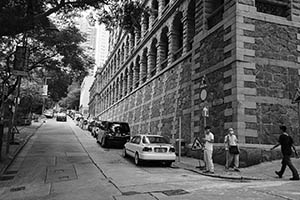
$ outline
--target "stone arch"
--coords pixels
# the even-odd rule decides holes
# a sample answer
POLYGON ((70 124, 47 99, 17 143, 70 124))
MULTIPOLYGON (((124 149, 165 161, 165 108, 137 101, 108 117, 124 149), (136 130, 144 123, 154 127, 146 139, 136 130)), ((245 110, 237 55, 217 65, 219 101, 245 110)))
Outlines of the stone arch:
POLYGON ((182 12, 177 12, 174 17, 174 19, 172 23, 172 30, 169 37, 171 37, 170 40, 172 46, 171 53, 172 53, 174 58, 172 59, 176 60, 180 57, 182 56, 183 44, 183 33, 184 29, 182 19, 183 19, 183 15, 182 12))
POLYGON ((119 96, 121 100, 123 96, 123 81, 124 77, 122 72, 120 76, 120 80, 119 85, 120 83, 119 88, 119 92, 120 90, 119 96))
POLYGON ((196 19, 195 14, 196 16, 196 9, 195 0, 190 0, 189 4, 188 5, 187 13, 186 14, 186 18, 184 22, 185 29, 184 30, 186 33, 186 39, 187 41, 185 42, 186 48, 186 52, 191 50, 192 48, 193 40, 195 35, 196 19))
POLYGON ((145 82, 146 82, 147 78, 148 70, 148 49, 147 47, 144 49, 143 50, 140 62, 141 70, 141 74, 140 81, 141 79, 141 84, 145 82))
POLYGON ((169 41, 168 37, 169 29, 167 26, 163 28, 160 36, 160 40, 158 46, 158 58, 160 66, 160 70, 166 68, 168 64, 169 46, 169 41))
POLYGON ((133 90, 134 86, 134 66, 133 61, 130 65, 129 70, 129 84, 128 82, 129 87, 127 88, 129 88, 129 92, 131 92, 133 90))
POLYGON ((137 56, 135 61, 134 72, 134 83, 135 87, 133 88, 137 88, 139 86, 140 76, 140 70, 141 72, 140 65, 140 56, 137 56))
POLYGON ((128 93, 128 89, 129 75, 129 71, 127 67, 126 66, 124 73, 124 95, 125 97, 128 93))
POLYGON ((148 63, 149 71, 149 76, 152 77, 156 74, 157 62, 157 44, 158 42, 156 38, 154 38, 151 43, 149 52, 148 57, 148 61, 149 65, 148 63))

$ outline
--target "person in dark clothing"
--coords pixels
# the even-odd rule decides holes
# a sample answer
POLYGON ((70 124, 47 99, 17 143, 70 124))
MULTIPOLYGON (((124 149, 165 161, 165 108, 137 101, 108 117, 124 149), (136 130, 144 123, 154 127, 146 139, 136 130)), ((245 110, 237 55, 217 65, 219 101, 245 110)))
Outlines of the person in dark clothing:
POLYGON ((298 158, 298 155, 296 150, 293 144, 293 140, 291 136, 286 133, 287 128, 285 127, 287 126, 280 126, 280 131, 281 129, 282 133, 279 137, 278 144, 277 144, 270 149, 272 150, 281 145, 281 151, 283 156, 282 161, 281 171, 275 171, 279 178, 281 178, 284 173, 287 165, 289 167, 292 172, 293 176, 290 180, 299 180, 299 175, 296 168, 293 165, 291 161, 292 149, 293 149, 297 158, 298 158))

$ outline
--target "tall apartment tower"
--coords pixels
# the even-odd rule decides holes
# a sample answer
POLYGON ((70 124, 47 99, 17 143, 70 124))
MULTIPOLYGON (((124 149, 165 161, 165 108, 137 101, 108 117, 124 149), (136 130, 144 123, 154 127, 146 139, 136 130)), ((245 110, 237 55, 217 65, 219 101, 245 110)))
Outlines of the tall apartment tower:
POLYGON ((299 85, 300 76, 300 2, 292 0, 273 1, 269 0, 145 0, 144 5, 158 11, 142 17, 141 26, 131 33, 117 30, 110 34, 110 54, 102 69, 97 72, 91 91, 92 100, 95 116, 103 120, 116 120, 129 122, 133 135, 139 133, 148 133, 164 135, 173 138, 178 138, 179 128, 185 141, 190 142, 196 137, 203 136, 204 124, 212 126, 216 142, 222 142, 229 126, 235 129, 241 143, 251 143, 268 144, 272 143, 278 138, 279 130, 278 125, 285 124, 299 145, 299 124, 297 103, 293 105, 292 101, 299 85))
POLYGON ((94 77, 97 70, 99 66, 103 65, 107 55, 108 41, 108 35, 107 31, 102 27, 104 26, 99 26, 95 21, 91 21, 89 17, 90 13, 88 14, 84 14, 82 18, 78 19, 78 24, 81 31, 86 37, 86 42, 83 43, 82 46, 88 55, 95 59, 95 65, 93 69, 89 72, 88 76, 86 76, 81 84, 81 90, 79 111, 85 116, 83 117, 89 117, 89 101, 90 93, 89 91, 94 81, 94 77))

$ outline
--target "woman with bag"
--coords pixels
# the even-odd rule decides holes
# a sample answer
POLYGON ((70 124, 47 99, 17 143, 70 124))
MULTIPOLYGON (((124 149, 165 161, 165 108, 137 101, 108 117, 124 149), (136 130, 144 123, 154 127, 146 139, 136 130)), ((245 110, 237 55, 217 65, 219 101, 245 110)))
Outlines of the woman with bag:
POLYGON ((234 158, 234 165, 233 167, 234 171, 235 171, 239 172, 240 170, 238 169, 239 165, 239 150, 237 137, 234 135, 234 131, 233 128, 229 128, 228 130, 228 134, 226 135, 224 140, 226 155, 226 161, 225 168, 228 170, 234 158))

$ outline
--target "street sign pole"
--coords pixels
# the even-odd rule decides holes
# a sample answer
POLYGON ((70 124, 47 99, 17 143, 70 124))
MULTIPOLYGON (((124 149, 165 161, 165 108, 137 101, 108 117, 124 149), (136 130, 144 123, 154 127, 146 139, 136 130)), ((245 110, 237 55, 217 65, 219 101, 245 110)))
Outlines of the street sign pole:
POLYGON ((181 145, 182 140, 181 142, 182 138, 180 137, 182 137, 181 132, 181 117, 179 117, 179 138, 178 147, 179 145, 178 150, 178 162, 182 161, 181 160, 181 147, 182 143, 181 145))

